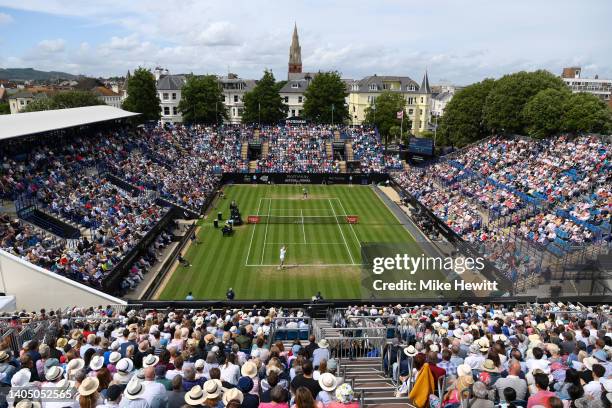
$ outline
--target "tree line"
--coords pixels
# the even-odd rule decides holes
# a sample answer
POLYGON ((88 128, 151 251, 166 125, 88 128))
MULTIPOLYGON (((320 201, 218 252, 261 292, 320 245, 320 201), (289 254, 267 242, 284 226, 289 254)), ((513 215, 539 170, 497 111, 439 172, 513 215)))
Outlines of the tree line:
POLYGON ((544 70, 531 72, 519 72, 503 76, 499 80, 487 79, 464 88, 456 93, 446 107, 443 115, 440 119, 438 131, 438 144, 444 145, 463 146, 493 134, 520 134, 538 138, 544 138, 561 132, 576 133, 586 132, 605 133, 612 131, 612 112, 608 106, 595 95, 584 93, 572 93, 561 79, 544 70))

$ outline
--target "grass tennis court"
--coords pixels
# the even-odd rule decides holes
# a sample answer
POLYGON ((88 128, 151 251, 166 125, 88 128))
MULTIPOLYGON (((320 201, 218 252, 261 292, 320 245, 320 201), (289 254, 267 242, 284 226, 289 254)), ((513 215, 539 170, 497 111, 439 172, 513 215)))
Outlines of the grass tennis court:
POLYGON ((370 187, 345 185, 329 186, 307 186, 308 197, 305 201, 302 196, 303 185, 230 185, 225 188, 225 198, 217 202, 217 206, 206 220, 202 220, 198 236, 200 244, 193 244, 183 255, 193 264, 189 268, 178 266, 163 289, 160 299, 184 299, 190 290, 197 300, 225 299, 225 293, 230 286, 234 289, 237 299, 308 299, 319 290, 326 299, 360 298, 361 242, 406 243, 407 251, 421 252, 413 238, 370 187), (231 200, 237 201, 245 225, 235 227, 232 237, 223 237, 220 229, 214 229, 212 220, 220 210, 224 218, 229 216, 231 200), (280 248, 284 245, 288 248, 285 261, 287 268, 278 270, 280 248), (261 216, 258 224, 246 224, 248 215, 261 216), (358 224, 350 224, 345 221, 346 216, 358 216, 358 224))

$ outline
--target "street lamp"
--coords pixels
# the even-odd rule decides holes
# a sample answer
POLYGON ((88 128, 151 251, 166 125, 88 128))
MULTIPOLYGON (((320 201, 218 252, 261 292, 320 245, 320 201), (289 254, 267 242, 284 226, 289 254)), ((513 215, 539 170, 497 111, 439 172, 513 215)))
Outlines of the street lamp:
POLYGON ((258 120, 259 126, 261 129, 261 104, 259 100, 258 102, 258 120))
POLYGON ((331 124, 333 128, 334 122, 334 117, 333 119, 334 113, 334 105, 332 102, 331 107, 331 124))

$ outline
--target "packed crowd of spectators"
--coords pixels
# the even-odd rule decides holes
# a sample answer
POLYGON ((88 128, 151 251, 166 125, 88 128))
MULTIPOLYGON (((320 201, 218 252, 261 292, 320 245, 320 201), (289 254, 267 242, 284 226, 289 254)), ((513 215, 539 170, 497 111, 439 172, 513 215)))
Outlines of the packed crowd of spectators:
MULTIPOLYGON (((36 392, 25 393, 17 391, 58 389, 66 391, 52 400, 42 400, 42 406, 63 407, 125 406, 176 408, 185 406, 232 407, 359 408, 357 396, 338 368, 345 357, 336 358, 333 346, 324 338, 295 339, 290 348, 272 338, 278 320, 309 330, 301 310, 252 307, 247 309, 136 310, 120 311, 109 306, 105 308, 73 309, 61 312, 17 313, 5 324, 19 332, 30 322, 45 323, 43 336, 15 346, 7 336, 0 343, 0 395, 6 398, 5 406, 31 406, 41 403, 36 392)), ((480 407, 546 407, 609 408, 612 404, 612 323, 610 305, 587 306, 552 302, 543 304, 465 304, 430 305, 351 306, 336 311, 330 322, 334 327, 353 327, 356 317, 366 317, 390 334, 377 353, 370 352, 368 358, 382 358, 384 373, 398 382, 397 397, 407 396, 415 407, 457 408, 464 405, 480 407)), ((352 346, 374 344, 363 337, 352 339, 352 346)))
POLYGON ((344 311, 342 320, 346 321, 351 316, 369 316, 382 325, 397 326, 400 340, 393 340, 385 350, 384 364, 401 385, 398 393, 410 396, 417 406, 448 407, 468 406, 487 407, 612 407, 612 325, 609 305, 589 307, 559 303, 536 304, 523 306, 481 305, 465 303, 460 305, 415 306, 406 308, 399 305, 386 307, 374 306, 351 306, 344 311))
POLYGON ((542 272, 542 259, 536 259, 528 252, 517 249, 516 238, 537 244, 535 248, 559 256, 572 252, 572 247, 610 241, 610 211, 612 168, 612 147, 602 139, 592 136, 571 137, 562 136, 543 140, 493 138, 472 146, 426 168, 410 169, 395 177, 397 182, 465 240, 476 245, 510 277, 542 272))
POLYGON ((140 311, 118 312, 110 308, 74 309, 60 315, 43 311, 35 314, 22 313, 11 318, 10 326, 21 329, 24 320, 46 321, 46 335, 40 340, 31 340, 19 345, 16 351, 6 339, 0 343, 0 394, 6 397, 8 406, 22 406, 26 403, 41 404, 37 393, 19 393, 20 390, 40 390, 59 389, 66 391, 52 400, 42 400, 42 406, 91 408, 97 406, 179 408, 185 406, 238 407, 359 408, 352 387, 336 375, 337 361, 331 358, 324 339, 295 340, 290 348, 269 338, 274 318, 285 316, 294 324, 303 323, 303 312, 277 309, 190 310, 140 311))
POLYGON ((268 153, 258 161, 257 171, 264 172, 336 173, 340 171, 339 163, 327 154, 326 143, 332 141, 334 136, 331 129, 323 127, 268 127, 260 135, 264 137, 268 144, 268 153))

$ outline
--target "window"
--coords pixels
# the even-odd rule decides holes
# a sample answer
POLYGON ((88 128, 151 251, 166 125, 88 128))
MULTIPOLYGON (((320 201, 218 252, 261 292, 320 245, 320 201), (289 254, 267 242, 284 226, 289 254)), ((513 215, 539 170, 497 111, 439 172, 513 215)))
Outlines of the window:
POLYGON ((169 94, 167 93, 163 93, 163 100, 168 100, 169 94))
POLYGON ((378 85, 376 84, 370 84, 369 89, 369 90, 373 91, 377 91, 378 89, 378 85))
POLYGON ((21 100, 19 101, 21 106, 25 105, 25 101, 23 100, 21 100))
POLYGON ((172 99, 175 100, 176 100, 177 94, 176 93, 172 93, 172 99))
POLYGON ((291 116, 295 116, 295 111, 296 113, 295 109, 292 109, 291 112, 291 116))
POLYGON ((173 107, 173 115, 178 115, 178 109, 175 105, 175 107, 173 107))
POLYGON ((302 103, 303 99, 302 96, 298 96, 298 103, 302 103))
POLYGON ((408 111, 409 115, 412 115, 414 111, 413 109, 409 109, 408 111))
POLYGON ((284 97, 284 102, 287 103, 289 102, 289 97, 287 96, 284 97))
POLYGON ((238 95, 234 95, 234 103, 235 103, 239 102, 239 98, 238 95))
POLYGON ((297 83, 292 83, 291 87, 295 89, 299 88, 299 84, 297 83))
POLYGON ((356 108, 353 104, 353 112, 357 111, 356 110, 356 108))
POLYGON ((424 98, 422 97, 420 99, 422 104, 424 102, 424 98))
POLYGON ((164 107, 164 115, 168 115, 170 114, 170 110, 169 107, 164 107))
POLYGON ((233 116, 237 116, 237 109, 235 108, 233 108, 233 116))

